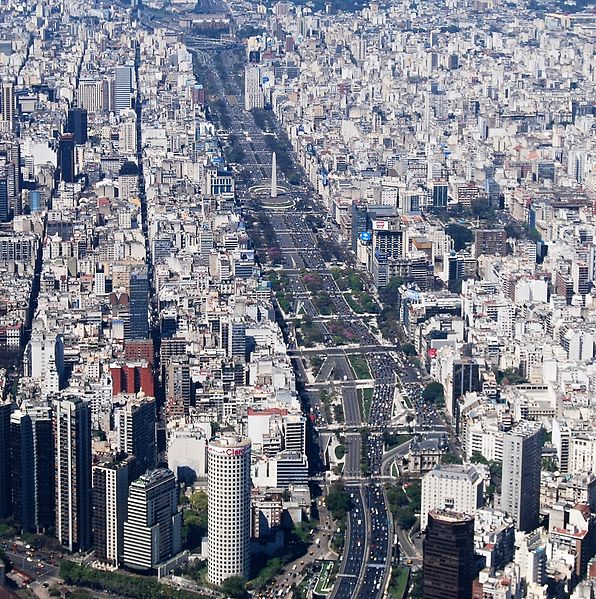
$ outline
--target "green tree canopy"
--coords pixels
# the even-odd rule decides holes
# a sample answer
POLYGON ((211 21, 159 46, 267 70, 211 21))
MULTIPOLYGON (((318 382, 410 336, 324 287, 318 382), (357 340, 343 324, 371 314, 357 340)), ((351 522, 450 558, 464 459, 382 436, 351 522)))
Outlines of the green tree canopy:
POLYGON ((337 445, 335 449, 335 454, 337 458, 341 460, 345 455, 347 452, 346 447, 343 445, 337 445))
POLYGON ((190 503, 193 508, 198 511, 207 511, 207 505, 208 499, 207 494, 203 491, 196 491, 192 493, 190 499, 190 503))
POLYGON ((454 454, 450 452, 446 452, 441 458, 441 463, 444 464, 461 464, 464 462, 461 458, 454 454))
POLYGON ((86 565, 81 565, 68 560, 63 560, 60 564, 60 575, 68 585, 78 586, 109 593, 119 596, 134 599, 204 599, 205 595, 171 587, 160 583, 154 578, 145 577, 115 572, 103 572, 92 568, 86 565))
POLYGON ((233 576, 228 578, 222 583, 221 588, 222 592, 228 597, 237 598, 243 598, 247 596, 246 588, 246 584, 243 578, 237 576, 233 576))
POLYGON ((414 345, 410 343, 405 343, 402 347, 402 349, 403 353, 407 356, 412 356, 416 355, 416 350, 414 345))
POLYGON ((444 389, 442 384, 438 382, 431 382, 425 387, 423 394, 423 399, 426 401, 436 403, 441 403, 444 399, 444 389))
POLYGON ((481 453, 476 450, 475 449, 472 453, 470 460, 472 464, 473 463, 483 464, 488 466, 490 463, 481 453))
POLYGON ((474 235, 472 231, 469 227, 464 226, 454 223, 452 223, 447 226, 446 231, 451 238, 453 239, 455 252, 465 248, 467 244, 472 242, 474 239, 474 235))
POLYGON ((349 494, 342 483, 334 483, 331 487, 325 500, 326 506, 331 512, 334 519, 338 520, 343 518, 346 516, 347 512, 351 510, 353 506, 349 494))

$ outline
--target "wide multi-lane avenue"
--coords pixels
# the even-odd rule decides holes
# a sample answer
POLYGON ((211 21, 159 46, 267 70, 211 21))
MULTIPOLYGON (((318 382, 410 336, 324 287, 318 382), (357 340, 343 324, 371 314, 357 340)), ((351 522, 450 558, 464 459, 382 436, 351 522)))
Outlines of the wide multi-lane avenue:
MULTIPOLYGON (((288 278, 294 295, 300 298, 303 312, 316 320, 323 334, 329 334, 328 324, 335 319, 348 325, 359 341, 359 347, 319 347, 317 353, 322 358, 334 361, 328 367, 341 382, 338 389, 341 394, 346 427, 365 425, 348 356, 350 350, 363 354, 362 346, 366 347, 372 376, 382 380, 383 384, 376 386, 371 405, 369 423, 381 427, 390 421, 396 363, 361 317, 354 313, 338 288, 319 250, 316 236, 305 224, 305 214, 295 209, 269 212, 268 216, 282 254, 282 271, 288 278), (323 318, 312 302, 301 276, 302 269, 318 274, 333 303, 333 315, 323 318)), ((360 488, 364 481, 361 472, 362 451, 371 457, 372 474, 380 474, 383 445, 382 434, 370 434, 365 448, 358 432, 345 434, 347 451, 344 476, 354 494, 355 508, 350 513, 344 553, 334 596, 342 599, 352 597, 382 597, 389 576, 391 548, 389 541, 392 537, 390 517, 386 507, 381 487, 372 495, 360 488)), ((229 130, 241 138, 240 144, 246 156, 245 163, 255 184, 270 173, 270 156, 260 151, 256 155, 254 149, 265 146, 265 135, 251 120, 251 114, 244 111, 240 88, 237 101, 230 105, 228 96, 222 93, 219 97, 227 103, 227 113, 230 119, 229 130)), ((296 346, 294 353, 298 374, 304 376, 304 356, 301 346, 296 346)), ((307 186, 292 188, 294 198, 303 199, 310 198, 311 193, 307 186)), ((326 219, 324 209, 315 202, 309 202, 311 214, 326 219)), ((214 72, 215 87, 223 93, 223 85, 214 72)), ((308 393, 313 404, 318 403, 318 391, 308 393)), ((200 56, 209 61, 209 53, 203 50, 200 56)), ((250 193, 247 189, 245 200, 251 202, 250 193)))
MULTIPOLYGON (((383 431, 391 423, 398 374, 406 382, 415 378, 415 373, 394 353, 397 348, 382 341, 367 317, 355 313, 338 287, 328 264, 323 258, 319 243, 322 234, 328 242, 337 243, 336 234, 331 226, 318 233, 306 224, 306 211, 291 208, 284 210, 269 210, 267 217, 281 252, 281 272, 286 277, 300 313, 309 317, 324 337, 328 337, 333 322, 341 322, 359 343, 340 346, 329 343, 311 348, 301 346, 297 338, 290 351, 296 367, 297 378, 307 394, 307 405, 314 406, 319 414, 323 414, 319 397, 321 389, 332 389, 340 397, 343 410, 343 442, 347 451, 342 475, 355 507, 349 512, 346 538, 339 574, 333 592, 334 599, 345 599, 353 597, 380 598, 384 595, 390 573, 393 533, 391 520, 380 481, 387 470, 387 461, 383 459, 383 431), (365 356, 371 373, 373 390, 368 414, 364 414, 355 374, 349 358, 354 355, 365 356), (303 280, 304 271, 318 275, 332 306, 331 314, 321 314, 303 280), (315 379, 307 373, 311 358, 316 355, 323 361, 315 379), (367 464, 367 474, 363 475, 362 466, 364 460, 367 464), (363 427, 369 430, 364 437, 359 430, 363 427)), ((259 211, 258 204, 251 195, 251 186, 265 183, 271 175, 271 158, 266 136, 279 134, 276 130, 264 132, 256 124, 252 114, 244 110, 243 91, 233 76, 224 83, 214 66, 217 59, 232 68, 238 57, 233 55, 235 46, 211 48, 198 41, 194 48, 197 70, 210 73, 210 92, 226 115, 228 135, 233 135, 244 156, 242 167, 246 181, 240 189, 241 200, 248 210, 259 211)), ((313 198, 312 190, 305 184, 290 187, 293 201, 307 206, 307 213, 327 223, 326 210, 313 198)), ((323 416, 317 421, 323 431, 327 425, 323 416)), ((188 47, 193 48, 192 39, 187 39, 188 47)), ((339 259, 335 264, 343 266, 339 259)))

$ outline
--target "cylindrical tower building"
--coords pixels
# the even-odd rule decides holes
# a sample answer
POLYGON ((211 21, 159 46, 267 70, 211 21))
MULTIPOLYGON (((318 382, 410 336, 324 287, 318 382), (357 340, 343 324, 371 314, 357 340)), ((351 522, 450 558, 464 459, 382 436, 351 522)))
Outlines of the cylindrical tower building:
POLYGON ((233 434, 221 435, 210 441, 208 449, 208 581, 219 586, 228 577, 237 576, 248 579, 250 567, 250 503, 251 485, 250 472, 251 444, 248 438, 233 434))

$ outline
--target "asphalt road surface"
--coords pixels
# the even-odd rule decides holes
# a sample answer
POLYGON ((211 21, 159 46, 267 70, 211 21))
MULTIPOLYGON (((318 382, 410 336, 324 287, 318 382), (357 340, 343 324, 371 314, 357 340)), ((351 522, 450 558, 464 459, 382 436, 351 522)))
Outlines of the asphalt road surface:
POLYGON ((331 595, 331 599, 344 599, 358 596, 356 592, 359 586, 361 569, 364 562, 367 538, 365 510, 365 504, 361 488, 356 486, 348 488, 354 506, 348 515, 348 526, 342 561, 336 584, 331 595))
POLYGON ((347 452, 345 458, 344 469, 343 473, 345 479, 358 479, 361 475, 361 462, 362 438, 359 433, 346 433, 345 438, 345 445, 347 452))
POLYGON ((391 545, 392 533, 389 521, 385 517, 386 508, 383 491, 380 485, 368 485, 364 492, 366 502, 368 531, 367 558, 364 565, 364 572, 358 597, 362 599, 379 599, 383 597, 388 574, 392 548, 391 545))
POLYGON ((353 502, 353 507, 348 516, 348 532, 339 574, 331 599, 342 599, 353 597, 368 599, 381 599, 384 595, 390 568, 392 531, 386 515, 386 507, 382 487, 378 484, 362 487, 347 487, 353 502))

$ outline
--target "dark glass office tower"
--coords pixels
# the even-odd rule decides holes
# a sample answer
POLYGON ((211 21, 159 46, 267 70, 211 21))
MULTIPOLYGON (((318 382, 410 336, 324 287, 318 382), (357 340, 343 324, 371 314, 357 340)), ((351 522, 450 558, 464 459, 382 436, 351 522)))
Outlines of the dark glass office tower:
POLYGON ((0 404, 0 439, 2 439, 0 473, 2 482, 1 497, 3 517, 12 516, 22 531, 43 533, 53 530, 55 522, 55 480, 52 411, 49 406, 36 406, 21 410, 15 409, 8 403, 0 404), (8 413, 8 425, 6 421, 8 413))
POLYGON ((52 409, 48 406, 36 406, 27 409, 27 414, 31 417, 33 440, 34 474, 34 518, 35 530, 39 533, 46 532, 53 529, 55 525, 55 471, 52 409))
POLYGON ((68 110, 67 126, 66 131, 74 135, 75 144, 80 145, 87 143, 88 133, 87 110, 83 108, 73 108, 68 110))
POLYGON ((10 212, 11 208, 10 203, 9 188, 9 184, 7 171, 5 167, 0 167, 0 222, 8 222, 10 218, 10 212))
POLYGON ((32 212, 39 212, 42 208, 42 198, 41 194, 39 190, 31 190, 29 193, 29 205, 32 212))
POLYGON ((447 207, 448 201, 448 185, 446 181, 435 181, 432 185, 432 206, 434 207, 443 208, 447 207))
POLYGON ((474 518, 469 516, 448 511, 430 511, 423 548, 423 599, 472 599, 472 586, 475 575, 474 542, 474 518))
POLYGON ((460 433, 460 409, 459 399, 468 392, 478 392, 481 390, 480 369, 480 364, 472 358, 465 357, 453 362, 452 379, 452 397, 447 399, 452 403, 448 408, 452 415, 455 421, 456 434, 460 433))
POLYGON ((10 516, 12 510, 10 477, 10 444, 11 440, 10 429, 10 420, 13 405, 8 401, 5 402, 0 402, 0 504, 0 518, 6 518, 10 516))
POLYGON ((75 139, 73 133, 65 133, 60 138, 59 143, 58 160, 60 171, 60 180, 70 184, 75 181, 75 139))
POLYGON ((35 509, 34 498, 35 480, 33 434, 33 429, 30 415, 20 410, 15 410, 11 416, 11 463, 12 501, 14 518, 22 531, 35 531, 35 509))
POLYGON ((149 306, 149 288, 147 270, 134 270, 130 276, 130 284, 129 295, 130 301, 129 305, 130 319, 130 339, 144 339, 148 337, 149 333, 149 324, 148 320, 149 306))
POLYGON ((355 202, 353 202, 351 209, 352 224, 351 233, 351 246, 353 251, 356 251, 357 247, 357 242, 360 235, 361 234, 367 231, 367 208, 366 204, 355 202))
POLYGON ((56 488, 56 535, 59 541, 72 552, 85 550, 91 548, 91 494, 92 490, 91 469, 92 460, 91 449, 91 416, 89 404, 76 396, 71 399, 53 401, 54 415, 55 466, 56 488))

